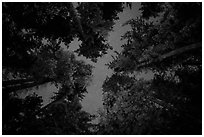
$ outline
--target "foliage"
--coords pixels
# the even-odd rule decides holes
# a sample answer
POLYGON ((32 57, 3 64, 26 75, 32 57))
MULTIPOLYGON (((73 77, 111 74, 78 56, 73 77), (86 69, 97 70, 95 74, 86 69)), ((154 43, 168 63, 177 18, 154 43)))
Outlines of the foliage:
POLYGON ((2 13, 3 37, 3 79, 5 80, 3 83, 3 114, 6 119, 3 123, 3 133, 6 134, 89 134, 91 115, 81 110, 79 101, 83 99, 85 93, 92 76, 92 66, 81 61, 76 60, 75 55, 69 51, 67 53, 61 49, 62 44, 68 47, 72 40, 78 37, 82 42, 77 52, 82 55, 97 62, 97 58, 107 53, 107 50, 111 48, 106 41, 107 34, 112 28, 118 12, 121 12, 123 8, 121 3, 52 3, 48 2, 38 3, 5 3, 2 4, 3 15, 2 13), (39 103, 38 97, 21 99, 11 96, 16 95, 18 90, 37 86, 46 82, 51 82, 59 86, 59 91, 57 91, 55 97, 53 97, 54 101, 47 105, 42 107, 39 103), (29 114, 23 112, 29 110, 29 114), (68 110, 69 113, 62 113, 68 110))
POLYGON ((99 113, 100 117, 99 124, 95 125, 89 122, 95 117, 82 110, 80 102, 83 98, 87 90, 86 88, 91 80, 92 74, 92 66, 76 59, 75 55, 70 51, 65 51, 60 47, 64 45, 68 47, 75 37, 82 41, 78 48, 75 52, 97 62, 97 58, 103 56, 111 47, 107 42, 108 32, 112 30, 114 24, 114 20, 118 19, 117 14, 123 10, 123 3, 29 3, 2 3, 3 44, 2 48, 3 58, 3 103, 3 123, 2 128, 3 134, 119 134, 201 134, 202 121, 202 88, 202 54, 201 49, 202 37, 202 3, 142 3, 140 8, 142 15, 138 18, 127 21, 124 25, 130 25, 132 29, 125 34, 121 39, 128 40, 123 46, 122 52, 117 54, 113 61, 108 64, 109 68, 113 69, 114 73, 105 80, 103 86, 103 93, 104 109, 99 113), (42 84, 45 82, 50 82, 54 83, 59 87, 51 103, 42 106, 42 99, 38 96, 34 94, 23 99, 16 97, 17 90, 28 88, 42 84), (136 74, 147 70, 153 72, 154 76, 152 80, 147 81, 138 79, 136 74))
MULTIPOLYGON (((76 12, 72 3, 3 3, 3 17, 2 22, 3 26, 3 66, 13 67, 18 68, 29 68, 35 62, 36 58, 35 51, 41 48, 42 44, 45 40, 49 41, 58 40, 59 44, 52 47, 56 50, 60 48, 60 43, 63 43, 68 46, 74 38, 79 37, 82 41, 82 45, 80 46, 79 53, 85 56, 94 60, 98 57, 102 56, 111 47, 106 43, 104 43, 105 40, 103 35, 104 31, 110 30, 113 25, 113 19, 110 21, 107 19, 112 18, 116 18, 117 12, 122 11, 122 4, 119 3, 111 4, 115 7, 109 7, 112 5, 100 3, 80 3, 76 12), (91 52, 86 52, 87 47, 94 50, 91 52), (111 14, 107 14, 105 9, 110 10, 111 14), (84 30, 85 35, 81 34, 84 30), (78 29, 82 26, 81 30, 78 29), (89 19, 86 22, 85 19, 89 19), (100 8, 98 7, 100 4, 100 8)), ((51 48, 50 46, 47 47, 51 48)))
MULTIPOLYGON (((123 45, 124 50, 120 54, 115 61, 111 62, 109 66, 113 69, 113 68, 120 72, 127 68, 129 72, 134 71, 136 67, 140 64, 144 62, 148 62, 149 60, 157 58, 162 55, 171 51, 178 49, 178 48, 187 46, 193 43, 201 42, 201 7, 199 3, 176 3, 178 4, 172 3, 159 3, 163 5, 165 9, 159 17, 160 23, 154 23, 150 20, 148 21, 142 18, 132 19, 125 24, 131 24, 132 30, 127 32, 123 37, 123 39, 127 39, 127 43, 123 45), (187 9, 191 9, 193 14, 185 14, 190 11, 187 9), (181 17, 184 13, 186 16, 181 17)), ((186 57, 183 55, 182 59, 178 59, 182 56, 171 58, 167 61, 161 62, 165 65, 155 64, 157 68, 160 67, 165 66, 169 67, 169 65, 174 64, 178 62, 194 59, 196 61, 198 58, 200 61, 200 49, 195 51, 187 54, 191 56, 186 57)), ((148 3, 144 3, 144 5, 148 5, 148 3)), ((151 64, 151 69, 153 66, 151 64)))
MULTIPOLYGON (((89 134, 89 129, 90 125, 88 122, 92 120, 90 114, 81 110, 81 106, 79 101, 83 99, 84 95, 87 91, 86 88, 90 81, 92 76, 92 65, 87 64, 83 61, 77 61, 73 53, 67 52, 60 50, 55 53, 55 57, 51 56, 50 55, 49 51, 42 50, 38 56, 40 60, 41 65, 37 64, 34 64, 31 72, 35 73, 35 79, 42 79, 45 77, 50 77, 55 84, 56 82, 56 86, 59 86, 59 91, 56 91, 56 95, 53 99, 55 100, 45 109, 40 105, 38 105, 38 101, 33 100, 29 101, 28 98, 22 99, 14 98, 14 101, 17 100, 16 104, 12 107, 13 98, 9 98, 10 95, 4 99, 3 107, 5 108, 3 111, 3 115, 7 116, 7 112, 13 119, 8 122, 3 121, 3 126, 9 126, 4 129, 3 134, 89 134), (21 115, 21 109, 19 109, 15 105, 23 108, 23 111, 29 111, 29 107, 33 109, 28 115, 24 115, 22 119, 22 123, 18 123, 18 115, 21 115), (17 123, 15 127, 12 127, 11 123, 16 120, 17 118, 17 123), (28 107, 19 102, 28 102, 28 107), (49 116, 54 114, 51 113, 55 113, 54 118, 49 116), (29 121, 33 119, 31 123, 29 121), (18 109, 15 111, 14 108, 18 109), (65 101, 68 100, 68 102, 65 101), (57 126, 60 125, 60 127, 57 126), (38 128, 32 128, 37 127, 38 128)), ((19 86, 23 86, 26 81, 19 86)), ((6 95, 5 90, 7 89, 3 89, 5 95, 6 95)))
MULTIPOLYGON (((155 103, 156 98, 153 97, 154 92, 150 90, 150 83, 145 81, 138 80, 134 80, 134 84, 129 88, 128 89, 119 91, 116 93, 112 91, 107 92, 105 89, 105 91, 104 100, 105 110, 104 114, 100 117, 102 121, 99 124, 98 130, 99 134, 155 134, 153 133, 157 131, 157 128, 161 128, 159 124, 158 123, 165 119, 165 118, 161 119, 156 119, 156 115, 160 113, 166 109, 159 105, 160 104, 155 103), (112 105, 108 104, 111 94, 114 99, 113 101, 112 99, 112 105), (146 126, 150 124, 155 126, 151 127, 151 131, 148 130, 149 126, 146 126), (155 121, 152 121, 153 116, 155 121)), ((114 79, 115 82, 118 79, 114 79)), ((112 80, 108 82, 112 82, 114 80, 112 80)))
MULTIPOLYGON (((3 134, 21 134, 24 132, 22 131, 28 130, 26 129, 30 127, 27 127, 28 122, 30 122, 33 124, 32 122, 36 123, 35 122, 34 120, 36 120, 32 113, 34 113, 38 111, 42 105, 42 98, 38 96, 35 94, 28 96, 24 99, 21 99, 14 96, 11 96, 8 105, 7 103, 7 107, 4 111, 3 109, 2 117, 3 121, 2 130, 3 134)), ((26 134, 25 132, 24 134, 26 134)))
POLYGON ((84 111, 81 110, 81 106, 76 98, 75 100, 74 100, 64 104, 66 106, 66 110, 61 102, 61 104, 54 105, 45 111, 39 112, 42 106, 42 101, 41 97, 40 97, 35 94, 34 95, 28 96, 24 99, 20 99, 16 97, 12 97, 9 102, 8 107, 8 109, 3 114, 3 134, 29 134, 27 135, 40 134, 90 134, 89 127, 90 129, 91 124, 87 123, 92 120, 92 116, 88 113, 84 111))
POLYGON ((142 3, 141 9, 142 13, 141 17, 131 20, 123 25, 131 25, 132 30, 128 31, 122 38, 128 41, 123 45, 123 49, 121 53, 117 53, 117 57, 113 61, 108 64, 109 68, 113 69, 115 73, 104 82, 103 88, 105 109, 99 124, 99 134, 201 134, 201 129, 202 125, 201 121, 202 117, 201 107, 202 101, 201 94, 202 80, 201 76, 202 72, 202 57, 201 46, 197 46, 196 48, 189 48, 192 50, 182 50, 186 47, 189 47, 201 42, 202 31, 201 30, 202 19, 201 14, 201 3, 142 3), (120 83, 120 78, 114 76, 117 75, 129 78, 129 79, 136 78, 134 74, 146 71, 146 70, 154 72, 154 79, 147 82, 135 81, 134 80, 132 85, 127 79, 120 83), (126 84, 130 84, 130 87, 126 88, 126 84))

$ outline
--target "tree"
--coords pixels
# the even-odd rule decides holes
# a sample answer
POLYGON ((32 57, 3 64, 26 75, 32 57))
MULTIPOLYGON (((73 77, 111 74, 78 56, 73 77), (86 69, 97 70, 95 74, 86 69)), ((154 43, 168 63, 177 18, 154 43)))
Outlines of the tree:
MULTIPOLYGON (((42 105, 42 98, 38 96, 35 94, 28 96, 24 99, 21 99, 15 96, 10 97, 10 100, 9 100, 7 109, 3 110, 2 117, 3 121, 2 122, 2 133, 5 134, 22 134, 22 132, 26 130, 26 129, 30 127, 25 126, 28 124, 29 121, 30 125, 31 125, 36 122, 37 125, 37 119, 36 119, 33 114, 34 113, 39 110, 42 105)), ((24 134, 26 134, 25 132, 24 134)))
MULTIPOLYGON (((170 112, 175 111, 171 105, 166 105, 166 103, 156 98, 154 91, 151 88, 151 82, 142 80, 137 80, 132 77, 128 77, 133 83, 127 88, 122 90, 118 90, 115 92, 112 90, 107 90, 107 88, 103 88, 104 96, 104 112, 100 114, 100 120, 98 128, 98 134, 155 134, 164 134, 164 129, 163 127, 167 128, 171 125, 168 122, 170 121, 170 117, 164 115, 170 112)), ((118 82, 119 79, 110 79, 107 83, 118 82)), ((129 82, 124 80, 123 83, 129 84, 129 82)), ((117 85, 123 86, 121 83, 117 85)), ((104 82, 104 87, 106 84, 104 82)), ((128 76, 123 76, 126 77, 128 76)))
MULTIPOLYGON (((59 91, 56 91, 56 95, 53 99, 55 100, 47 105, 43 107, 41 105, 40 109, 35 109, 27 116, 21 120, 24 122, 19 124, 18 122, 19 126, 12 127, 12 129, 5 129, 4 134, 84 134, 88 134, 89 128, 88 130, 90 124, 87 123, 87 128, 80 131, 80 129, 76 129, 76 131, 70 132, 66 131, 67 129, 56 127, 51 130, 54 132, 46 132, 47 128, 41 128, 31 129, 39 124, 43 126, 47 126, 48 130, 51 126, 57 122, 62 127, 64 121, 70 121, 70 117, 73 120, 72 118, 74 115, 76 122, 78 118, 83 117, 83 119, 87 119, 87 121, 84 121, 85 123, 91 120, 91 116, 87 113, 82 111, 79 101, 83 99, 84 95, 87 91, 86 88, 90 81, 92 76, 92 65, 87 64, 83 61, 77 61, 73 53, 66 52, 61 50, 61 51, 56 52, 56 59, 52 59, 55 57, 48 57, 49 54, 45 54, 43 49, 43 53, 37 56, 42 56, 40 59, 44 58, 44 60, 40 60, 42 64, 41 67, 36 67, 39 66, 34 64, 34 66, 31 71, 37 73, 35 78, 29 79, 14 80, 6 81, 4 84, 3 93, 4 97, 3 101, 3 115, 7 115, 8 106, 12 108, 9 112, 11 116, 13 107, 9 105, 12 101, 14 93, 18 90, 26 88, 30 88, 40 84, 41 81, 35 81, 37 80, 46 78, 44 77, 49 77, 46 82, 52 82, 56 83, 56 85, 60 87, 59 91), (52 113, 59 113, 54 122, 50 121, 49 114, 52 113), (61 111, 66 112, 64 115, 64 119, 58 119, 59 115, 61 111), (33 123, 29 123, 30 114, 33 119, 33 123), (17 128, 26 128, 21 130, 17 131, 16 132, 17 128), (59 110, 54 110, 58 107, 62 108, 59 110), (50 126, 46 124, 47 122, 51 124, 50 126), (25 127, 23 123, 24 123, 26 123, 25 127), (7 96, 5 99, 5 94, 7 96), (73 105, 68 105, 71 103, 73 105), (75 108, 76 106, 79 106, 75 109, 75 108), (52 63, 52 65, 49 64, 52 63), (21 83, 21 85, 18 84, 21 83), (68 102, 65 101, 68 100, 68 102)), ((3 121, 3 126, 11 126, 12 120, 8 122, 3 121)), ((22 107, 24 106, 20 102, 16 102, 16 105, 22 107)), ((77 126, 83 122, 78 123, 73 123, 72 122, 73 126, 77 126)), ((21 110, 15 112, 20 116, 21 110)), ((72 128, 68 122, 67 128, 72 128)), ((23 102, 27 99, 22 99, 23 102)), ((16 119, 15 115, 12 116, 16 119)), ((84 123, 84 129, 86 126, 84 123)), ((83 128, 83 125, 80 126, 83 128)), ((27 110, 27 108, 24 109, 27 110)))
MULTIPOLYGON (((83 98, 86 91, 86 86, 90 83, 92 72, 92 66, 82 61, 77 61, 74 55, 70 52, 62 51, 61 46, 63 44, 69 47, 69 44, 73 39, 78 37, 83 42, 79 49, 79 53, 95 61, 107 51, 110 47, 106 42, 105 38, 108 30, 109 32, 114 24, 113 17, 115 20, 118 12, 122 11, 122 3, 96 3, 92 4, 88 3, 80 3, 73 5, 73 3, 3 3, 3 55, 3 115, 6 116, 8 111, 7 112, 9 106, 11 108, 9 114, 13 119, 2 122, 4 127, 3 132, 5 134, 90 134, 89 129, 90 125, 88 122, 92 119, 90 115, 82 110, 79 101, 83 98), (47 82, 52 82, 61 87, 57 92, 53 102, 52 102, 46 106, 35 109, 35 106, 39 106, 34 100, 29 103, 34 103, 32 112, 28 115, 24 113, 22 116, 20 108, 13 116, 11 113, 13 108, 16 105, 23 108, 25 104, 23 103, 26 99, 13 98, 13 95, 17 94, 17 91, 38 86, 47 82), (18 100, 14 106, 10 106, 13 100, 18 100), (90 52, 87 52, 87 48, 94 49, 90 52), (17 124, 14 127, 10 124, 13 122, 17 124), (32 117, 32 121, 30 124, 28 119, 32 117), (62 118, 59 112, 64 112, 62 118), (107 8, 111 14, 106 13, 107 8), (87 18, 88 22, 82 21, 87 18), (91 16, 98 13, 98 16, 91 16), (45 132, 48 130, 54 132, 45 132), (90 22, 93 22, 90 27, 90 22), (115 7, 109 7, 113 5, 115 7)), ((24 111, 27 111, 26 106, 24 111)))
MULTIPOLYGON (((167 53, 172 53, 172 51, 179 51, 176 49, 186 49, 189 45, 189 50, 184 50, 183 54, 184 53, 192 51, 194 49, 199 52, 201 47, 199 43, 201 43, 201 30, 200 32, 201 24, 201 9, 199 3, 177 3, 179 4, 171 3, 160 3, 164 9, 160 16, 159 18, 161 23, 157 24, 153 24, 150 19, 150 22, 142 18, 134 19, 127 22, 126 24, 130 24, 132 26, 132 30, 127 32, 123 37, 123 38, 128 40, 127 44, 123 45, 124 49, 123 53, 117 61, 124 58, 128 60, 134 61, 135 67, 132 67, 131 70, 134 70, 136 66, 140 66, 142 64, 148 63, 149 61, 154 60, 157 62, 169 62, 167 61, 160 61, 160 58, 162 58, 162 55, 170 55, 167 53), (192 7, 194 15, 190 14, 189 16, 185 16, 181 17, 182 15, 187 13, 186 6, 192 7), (186 10, 180 10, 184 8, 186 10), (195 46, 196 42, 198 46, 195 46)), ((192 52, 192 56, 194 56, 196 52, 192 52)), ((195 57, 200 60, 200 56, 195 57)), ((144 3, 144 5, 148 5, 148 3, 144 3)), ((173 53, 171 57, 175 57, 173 53)), ((150 6, 155 5, 151 3, 150 6)), ((154 62, 151 66, 155 64, 154 62)), ((185 54, 181 56, 185 56, 185 54)), ((171 58, 168 60, 172 60, 171 58)), ((179 62, 180 60, 176 61, 179 62)), ((151 9, 151 7, 148 8, 151 9)), ((122 63, 121 66, 122 68, 122 63)), ((117 68, 119 67, 114 67, 117 68)))
MULTIPOLYGON (((27 115, 26 115, 21 119, 22 123, 18 123, 18 115, 21 115, 21 109, 19 109, 15 106, 10 105, 13 101, 12 93, 6 99, 4 98, 5 102, 3 102, 3 115, 7 116, 8 113, 13 119, 7 121, 3 121, 3 126, 5 126, 4 131, 3 129, 3 134, 90 134, 89 129, 91 124, 87 123, 92 120, 91 115, 81 110, 81 106, 79 101, 84 98, 84 93, 86 93, 86 87, 89 83, 92 73, 92 66, 87 64, 82 61, 77 61, 74 55, 68 52, 60 51, 56 53, 57 59, 55 65, 51 67, 46 68, 46 64, 43 68, 38 68, 41 74, 42 70, 40 69, 53 69, 53 75, 48 76, 56 76, 51 80, 54 82, 60 87, 58 92, 56 90, 56 95, 53 99, 54 101, 43 107, 39 105, 37 110, 36 108, 29 106, 34 109, 27 115), (16 120, 17 118, 17 123, 15 127, 12 127, 12 122, 16 120), (16 113, 12 113, 16 107, 16 113), (32 119, 32 123, 28 122, 32 119)), ((14 104, 26 110, 22 111, 26 111, 30 110, 21 103, 28 100, 26 99, 22 99, 14 98, 16 100, 21 101, 14 104)), ((11 83, 15 86, 16 82, 19 84, 19 80, 13 80, 5 83, 7 85, 11 83)), ((20 82, 23 82, 22 86, 26 84, 27 80, 20 80, 20 82)), ((30 103, 35 105, 35 102, 31 100, 30 103)), ((46 62, 46 58, 42 61, 46 62)), ((7 91, 3 90, 3 94, 7 91)))
POLYGON ((55 49, 59 49, 60 43, 63 42, 67 45, 76 37, 83 41, 80 50, 79 48, 80 53, 88 58, 96 59, 106 53, 106 51, 111 47, 104 43, 105 39, 103 38, 102 31, 105 29, 109 30, 114 25, 113 20, 109 21, 108 18, 117 16, 116 12, 122 11, 122 4, 118 3, 112 4, 116 6, 110 8, 111 4, 95 3, 82 3, 78 4, 78 8, 76 10, 72 3, 3 3, 3 58, 3 66, 13 67, 17 68, 26 68, 30 67, 35 60, 35 51, 40 48, 44 40, 50 41, 54 40, 58 40, 59 44, 54 46, 55 49), (86 48, 90 48, 90 46, 93 46, 94 51, 89 55, 82 49, 86 48), (105 14, 106 10, 110 10, 111 14, 105 14), (81 23, 83 19, 88 19, 89 21, 81 23), (90 27, 89 22, 92 22, 90 27), (91 16, 98 14, 98 16, 91 16))
POLYGON ((78 37, 81 39, 84 46, 79 49, 82 54, 94 60, 99 56, 106 53, 109 47, 105 41, 103 34, 105 30, 110 30, 113 25, 113 20, 107 20, 108 16, 115 17, 117 12, 122 10, 122 3, 114 3, 115 8, 109 7, 109 4, 97 3, 93 4, 87 3, 78 3, 78 8, 74 8, 73 3, 3 3, 3 53, 3 80, 3 91, 7 94, 19 90, 36 86, 48 82, 53 81, 57 82, 61 81, 60 75, 64 75, 62 68, 59 72, 60 66, 57 55, 63 58, 60 52, 60 46, 63 44, 68 45, 74 38, 78 37), (90 24, 81 24, 82 16, 88 19, 89 13, 94 14, 99 11, 101 13, 98 17, 91 16, 89 17, 90 21, 96 20, 95 21, 90 28, 90 24), (86 46, 91 40, 96 42, 92 46, 93 52, 87 52, 86 49, 91 47, 86 46), (104 13, 106 8, 113 12, 108 15, 104 15, 104 20, 102 17, 103 11, 104 13), (96 11, 90 9, 91 5, 95 5, 96 11), (57 66, 58 64, 58 72, 55 72, 57 66), (81 8, 85 5, 85 8, 81 8), (100 17, 100 20, 96 19, 100 17))
POLYGON ((9 102, 9 106, 7 110, 3 112, 3 134, 27 134, 31 135, 36 134, 85 134, 91 134, 89 129, 92 125, 89 123, 92 119, 92 116, 88 113, 84 111, 81 110, 81 106, 78 99, 76 98, 67 102, 58 102, 58 104, 55 104, 43 111, 41 111, 42 107, 42 101, 41 97, 40 97, 35 94, 34 95, 28 96, 24 99, 20 99, 16 97, 12 97, 9 102), (63 107, 65 106, 66 108, 63 107))
POLYGON ((107 19, 108 15, 104 15, 105 19, 101 17, 106 8, 113 12, 109 15, 112 17, 116 16, 117 12, 121 11, 122 7, 122 3, 115 3, 115 8, 110 8, 108 4, 98 3, 93 4, 98 10, 102 14, 96 17, 89 16, 90 20, 96 20, 99 22, 94 22, 91 27, 87 24, 81 24, 82 16, 86 18, 90 13, 95 15, 96 11, 91 10, 86 12, 92 4, 86 3, 80 3, 76 9, 75 8, 72 3, 3 3, 3 68, 4 72, 3 77, 6 81, 2 83, 10 83, 10 86, 4 86, 4 91, 9 93, 18 90, 36 86, 53 80, 56 76, 54 70, 57 60, 56 54, 60 49, 61 44, 68 45, 75 37, 79 37, 83 41, 82 45, 84 45, 79 49, 82 54, 96 61, 96 57, 104 55, 110 46, 106 43, 103 34, 105 30, 110 30, 113 25, 113 20, 109 21, 107 19), (90 45, 90 40, 95 42, 92 46, 93 52, 87 52, 86 48, 91 48, 86 44, 90 45), (18 79, 13 86, 10 75, 12 75, 12 79, 18 79), (86 5, 86 7, 82 9, 79 8, 84 6, 82 5, 86 5), (84 32, 84 30, 88 31, 91 30, 91 32, 84 32), (96 19, 100 17, 100 21, 96 19), (98 8, 99 4, 101 9, 98 8))
MULTIPOLYGON (((201 95, 201 87, 202 80, 201 76, 202 72, 202 65, 201 38, 202 34, 201 29, 201 3, 142 3, 142 14, 140 18, 130 20, 130 21, 123 25, 130 24, 133 30, 127 32, 122 38, 127 40, 127 43, 123 45, 123 50, 121 53, 117 53, 117 57, 113 61, 108 64, 109 68, 113 69, 117 75, 124 75, 128 77, 135 76, 132 74, 147 70, 154 72, 154 79, 148 83, 149 87, 143 87, 144 91, 148 91, 148 98, 144 95, 138 100, 138 95, 132 99, 137 101, 131 105, 127 105, 133 96, 127 97, 128 100, 120 100, 119 97, 124 97, 132 87, 122 91, 122 95, 115 95, 115 90, 110 88, 109 93, 105 102, 112 101, 112 104, 107 103, 107 108, 104 109, 110 113, 105 116, 106 122, 101 129, 105 128, 109 131, 104 131, 105 134, 185 134, 201 134, 201 113, 201 106, 202 102, 201 95), (140 108, 141 115, 137 115, 136 118, 138 121, 134 123, 135 118, 131 116, 130 112, 134 110, 134 107, 140 108), (115 102, 120 102, 124 107, 115 112, 111 108, 115 102), (138 127, 135 129, 123 128, 119 126, 123 123, 127 123, 128 127, 138 127), (147 107, 149 111, 145 112, 145 104, 149 102, 153 102, 153 106, 149 104, 150 108, 147 107), (114 119, 114 114, 118 114, 121 110, 127 116, 117 116, 114 119), (154 22, 154 20, 158 20, 158 22, 154 22), (140 103, 144 100, 146 102, 140 103)), ((115 83, 115 79, 105 82, 106 86, 115 83)), ((142 88, 136 87, 134 94, 138 94, 137 91, 142 88)), ((138 85, 141 82, 136 82, 132 85, 138 85)), ((136 112, 132 114, 135 116, 136 112)), ((147 85, 144 82, 143 85, 147 85)))

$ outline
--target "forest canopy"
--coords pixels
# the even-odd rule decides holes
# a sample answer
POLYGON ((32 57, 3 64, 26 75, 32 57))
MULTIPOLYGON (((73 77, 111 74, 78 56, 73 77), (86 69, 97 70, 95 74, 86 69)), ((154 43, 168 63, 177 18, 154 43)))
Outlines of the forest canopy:
POLYGON ((122 51, 117 53, 113 60, 107 63, 108 68, 113 70, 112 74, 106 77, 102 87, 103 97, 103 108, 98 113, 99 122, 93 125, 92 121, 96 116, 84 111, 80 102, 84 99, 87 88, 90 84, 92 80, 94 67, 86 62, 75 58, 81 55, 95 62, 108 53, 108 50, 114 50, 107 40, 109 31, 113 31, 115 21, 119 19, 118 13, 123 12, 124 8, 131 8, 133 3, 111 2, 80 2, 76 3, 66 2, 2 2, 2 101, 2 133, 16 135, 16 134, 41 135, 62 135, 69 134, 80 135, 95 134, 112 135, 121 134, 125 135, 158 134, 172 135, 179 134, 202 134, 202 3, 190 2, 192 3, 158 2, 151 3, 147 2, 141 3, 140 11, 141 15, 130 20, 123 24, 123 26, 129 25, 131 29, 126 32, 120 39, 126 41, 122 46, 122 51), (58 87, 51 103, 43 105, 43 98, 35 93, 23 98, 19 97, 19 92, 26 89, 30 90, 46 83, 51 83, 58 87), (69 50, 70 43, 77 38, 80 42, 79 48, 74 51, 69 50), (145 72, 154 74, 151 80, 139 79, 137 75, 145 72), (63 50, 62 46, 66 46, 67 50, 63 50))

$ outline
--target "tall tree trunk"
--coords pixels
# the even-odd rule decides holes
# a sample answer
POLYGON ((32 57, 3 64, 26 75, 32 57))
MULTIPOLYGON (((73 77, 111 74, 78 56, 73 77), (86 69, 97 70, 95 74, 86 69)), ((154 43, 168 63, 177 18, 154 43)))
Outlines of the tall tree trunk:
POLYGON ((34 82, 34 79, 33 78, 29 78, 27 79, 20 79, 14 80, 2 81, 2 86, 5 87, 12 85, 18 84, 22 84, 28 82, 34 82))
POLYGON ((72 16, 73 16, 76 23, 77 23, 78 29, 79 32, 83 39, 84 40, 86 41, 86 36, 83 30, 83 28, 81 24, 81 22, 77 14, 76 10, 73 5, 73 3, 70 3, 70 12, 72 16))
POLYGON ((188 52, 188 51, 197 49, 202 47, 202 43, 201 42, 199 43, 195 43, 178 49, 176 49, 168 53, 162 55, 155 59, 152 59, 148 61, 149 60, 145 61, 144 61, 137 65, 136 68, 137 69, 147 66, 148 66, 154 63, 163 61, 164 59, 169 58, 174 56, 179 55, 183 53, 188 52))
POLYGON ((84 36, 84 32, 82 28, 81 22, 77 14, 76 10, 73 5, 73 3, 70 3, 70 11, 71 15, 75 18, 74 19, 76 22, 79 30, 77 30, 81 33, 82 37, 84 36))
POLYGON ((72 87, 71 86, 70 91, 60 98, 53 101, 43 107, 34 114, 35 115, 39 114, 39 113, 44 111, 50 107, 56 104, 62 103, 64 100, 65 102, 65 100, 68 96, 69 95, 74 93, 73 90, 73 84, 72 87))
POLYGON ((49 78, 45 78, 47 79, 44 79, 40 81, 34 81, 32 82, 31 80, 31 83, 29 82, 22 84, 18 84, 11 86, 3 87, 2 91, 3 91, 4 94, 5 92, 8 93, 15 92, 19 90, 30 88, 40 85, 44 84, 45 83, 53 81, 53 79, 49 78))

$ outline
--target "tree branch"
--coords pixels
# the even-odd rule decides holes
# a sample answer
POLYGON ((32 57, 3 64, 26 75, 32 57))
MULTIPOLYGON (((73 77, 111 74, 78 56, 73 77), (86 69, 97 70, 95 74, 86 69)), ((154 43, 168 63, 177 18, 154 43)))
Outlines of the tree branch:
POLYGON ((22 84, 17 84, 13 86, 5 87, 2 88, 2 91, 5 92, 9 93, 18 91, 19 90, 25 89, 33 87, 44 84, 45 83, 53 81, 53 79, 49 78, 45 78, 47 79, 44 79, 40 81, 33 81, 32 83, 32 80, 30 84, 29 82, 22 84))
POLYGON ((163 61, 164 59, 169 58, 173 56, 174 56, 187 52, 191 50, 194 50, 199 48, 202 47, 202 43, 201 42, 199 43, 195 43, 178 49, 176 49, 168 53, 162 55, 155 59, 152 59, 148 61, 144 61, 137 65, 136 68, 137 69, 150 65, 154 63, 163 61))
POLYGON ((2 81, 2 86, 4 87, 17 84, 22 84, 28 82, 34 82, 34 79, 33 78, 30 78, 26 79, 16 79, 12 80, 2 81))

